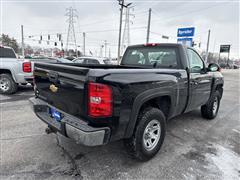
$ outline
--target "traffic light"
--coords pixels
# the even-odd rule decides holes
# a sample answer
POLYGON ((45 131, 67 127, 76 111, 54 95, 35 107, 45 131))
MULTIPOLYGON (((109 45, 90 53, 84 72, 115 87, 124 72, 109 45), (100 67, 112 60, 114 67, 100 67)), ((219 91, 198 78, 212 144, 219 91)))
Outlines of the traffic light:
POLYGON ((196 46, 197 45, 193 40, 192 43, 192 47, 196 46))

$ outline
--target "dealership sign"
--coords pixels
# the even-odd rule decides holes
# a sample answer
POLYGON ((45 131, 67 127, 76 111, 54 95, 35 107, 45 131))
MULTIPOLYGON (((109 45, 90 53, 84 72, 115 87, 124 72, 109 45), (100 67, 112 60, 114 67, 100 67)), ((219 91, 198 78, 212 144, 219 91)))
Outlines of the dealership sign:
POLYGON ((177 33, 177 38, 178 36, 177 42, 185 45, 188 46, 192 47, 193 45, 193 38, 192 38, 194 35, 195 31, 195 27, 188 27, 186 28, 178 28, 177 33))
POLYGON ((189 27, 187 28, 178 28, 177 33, 177 37, 190 37, 194 36, 195 30, 195 28, 193 27, 189 27))
POLYGON ((230 51, 230 45, 220 45, 220 53, 229 53, 230 51))
POLYGON ((177 42, 183 44, 187 46, 190 46, 191 47, 193 42, 193 38, 179 38, 178 37, 177 42))

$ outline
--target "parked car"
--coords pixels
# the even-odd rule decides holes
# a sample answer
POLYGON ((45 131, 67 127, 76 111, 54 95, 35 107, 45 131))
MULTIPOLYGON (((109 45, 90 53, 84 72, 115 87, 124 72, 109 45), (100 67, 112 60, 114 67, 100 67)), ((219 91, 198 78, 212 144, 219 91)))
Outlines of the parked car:
POLYGON ((240 66, 237 64, 233 64, 233 69, 239 69, 240 66))
POLYGON ((90 56, 88 57, 80 57, 73 60, 74 63, 87 64, 111 64, 111 62, 108 58, 94 57, 90 56))
POLYGON ((29 60, 29 61, 34 62, 38 62, 53 63, 73 63, 72 61, 64 58, 60 58, 46 57, 35 57, 30 59, 29 60))
POLYGON ((135 158, 143 161, 148 160, 154 156, 160 149, 164 140, 166 132, 166 121, 181 114, 188 112, 201 107, 202 116, 207 119, 212 119, 217 116, 223 92, 223 77, 217 64, 210 64, 207 68, 202 59, 194 49, 178 44, 148 44, 144 45, 137 45, 128 47, 125 52, 120 65, 107 65, 101 64, 95 65, 71 64, 65 65, 36 63, 35 68, 35 93, 36 97, 31 99, 35 113, 42 121, 48 125, 47 133, 58 132, 69 138, 73 139, 76 143, 88 146, 94 146, 103 145, 113 141, 123 139, 127 148, 135 158))
POLYGON ((71 61, 75 59, 77 57, 72 56, 68 56, 66 57, 64 58, 71 61))
POLYGON ((12 94, 16 92, 18 88, 18 85, 23 84, 32 83, 33 79, 32 68, 32 64, 30 61, 22 59, 18 59, 14 51, 11 47, 1 46, 0 47, 0 94, 12 94))

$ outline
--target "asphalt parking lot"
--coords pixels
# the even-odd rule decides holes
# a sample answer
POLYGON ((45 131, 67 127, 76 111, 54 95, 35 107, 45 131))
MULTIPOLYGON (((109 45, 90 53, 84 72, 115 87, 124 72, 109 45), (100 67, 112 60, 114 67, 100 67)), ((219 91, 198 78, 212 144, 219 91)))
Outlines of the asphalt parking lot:
POLYGON ((223 72, 225 79, 224 93, 219 112, 218 117, 212 121, 208 121, 202 118, 199 109, 168 121, 167 128, 167 135, 161 150, 152 160, 144 163, 138 162, 129 157, 124 148, 122 141, 116 142, 105 146, 89 148, 78 145, 59 135, 51 134, 49 135, 45 134, 46 125, 36 118, 31 109, 28 100, 33 94, 31 87, 22 87, 17 94, 9 96, 0 95, 0 106, 1 110, 0 119, 0 137, 1 153, 0 160, 1 164, 0 173, 0 179, 108 179, 171 179, 175 180, 184 179, 188 180, 205 179, 222 179, 231 180, 240 178, 240 107, 239 98, 240 70, 225 70, 223 72))

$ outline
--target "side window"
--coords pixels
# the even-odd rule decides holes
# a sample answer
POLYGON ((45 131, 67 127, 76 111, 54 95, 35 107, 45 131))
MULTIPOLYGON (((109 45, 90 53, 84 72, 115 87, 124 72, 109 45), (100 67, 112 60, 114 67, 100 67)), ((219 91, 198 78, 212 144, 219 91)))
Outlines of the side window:
POLYGON ((200 73, 201 71, 204 67, 203 61, 201 59, 198 54, 191 49, 187 49, 188 58, 189 58, 190 67, 190 71, 193 73, 200 73))
POLYGON ((9 48, 0 47, 0 57, 3 58, 16 58, 16 56, 13 50, 9 48))
POLYGON ((90 64, 101 64, 97 61, 99 60, 92 59, 88 59, 87 63, 90 64))

